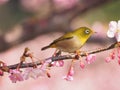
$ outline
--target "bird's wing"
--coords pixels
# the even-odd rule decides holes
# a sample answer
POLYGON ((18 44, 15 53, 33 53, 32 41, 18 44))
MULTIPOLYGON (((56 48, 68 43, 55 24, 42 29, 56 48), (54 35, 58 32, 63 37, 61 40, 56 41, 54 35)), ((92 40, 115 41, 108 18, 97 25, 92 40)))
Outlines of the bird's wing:
POLYGON ((65 40, 68 40, 73 38, 73 36, 71 35, 65 35, 53 41, 50 45, 51 46, 57 43, 58 42, 65 40))
POLYGON ((44 50, 51 47, 56 47, 56 43, 57 43, 64 40, 72 39, 73 38, 73 34, 72 33, 68 33, 55 40, 50 44, 49 45, 42 48, 41 50, 44 50))

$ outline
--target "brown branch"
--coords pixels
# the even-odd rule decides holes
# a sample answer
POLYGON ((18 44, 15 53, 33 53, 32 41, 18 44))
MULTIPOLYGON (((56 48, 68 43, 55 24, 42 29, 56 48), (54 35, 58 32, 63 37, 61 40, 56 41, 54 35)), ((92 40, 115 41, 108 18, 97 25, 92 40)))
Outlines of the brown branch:
MULTIPOLYGON (((86 53, 89 54, 99 53, 105 51, 115 48, 119 47, 120 45, 120 43, 114 42, 116 43, 111 44, 111 45, 104 48, 93 50, 86 52, 81 53, 80 56, 82 57, 86 56, 86 53)), ((72 59, 76 59, 76 56, 75 55, 71 56, 73 55, 61 55, 63 56, 52 57, 44 59, 46 60, 50 60, 51 59, 53 61, 66 60, 72 59)), ((35 61, 37 62, 32 63, 34 62, 28 63, 22 63, 19 68, 21 68, 34 67, 36 63, 36 65, 41 65, 42 63, 42 61, 35 61)), ((17 64, 6 66, 7 67, 10 69, 16 69, 19 64, 18 62, 17 64)), ((3 67, 1 65, 0 69, 4 71, 5 71, 3 67)))
MULTIPOLYGON (((36 66, 35 65, 32 61, 32 63, 24 63, 18 68, 23 68, 32 67, 36 66)), ((19 64, 19 63, 16 64, 7 66, 9 69, 16 69, 19 64)), ((43 64, 39 61, 37 61, 36 64, 36 65, 40 65, 43 64)), ((1 68, 1 67, 0 66, 0 68, 1 68)))

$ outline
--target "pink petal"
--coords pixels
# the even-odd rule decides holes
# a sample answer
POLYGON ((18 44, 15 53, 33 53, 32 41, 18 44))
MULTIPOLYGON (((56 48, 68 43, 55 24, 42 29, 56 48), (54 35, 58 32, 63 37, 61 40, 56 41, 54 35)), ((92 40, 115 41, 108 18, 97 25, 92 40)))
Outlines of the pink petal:
POLYGON ((67 75, 62 78, 68 81, 72 81, 73 79, 74 71, 74 67, 72 66, 70 66, 69 70, 67 75))
POLYGON ((67 76, 69 75, 65 76, 62 78, 68 81, 72 81, 73 80, 73 76, 67 76))
POLYGON ((64 65, 64 61, 62 60, 58 60, 60 61, 55 61, 51 64, 54 66, 61 67, 64 65))
POLYGON ((115 33, 109 30, 107 31, 107 35, 109 38, 113 38, 115 35, 115 33))
POLYGON ((39 68, 26 68, 24 72, 23 76, 25 80, 29 79, 30 77, 34 79, 38 78, 40 76, 45 76, 46 75, 46 71, 39 68))
POLYGON ((17 70, 10 70, 9 72, 11 75, 9 77, 12 82, 15 83, 18 81, 23 81, 24 80, 23 76, 21 72, 17 70))
POLYGON ((80 66, 83 70, 85 68, 85 64, 82 62, 80 62, 80 66))
POLYGON ((68 76, 73 76, 75 72, 74 73, 74 68, 75 67, 71 66, 68 72, 68 76))
POLYGON ((115 58, 115 51, 113 51, 110 55, 111 59, 114 60, 115 58))
POLYGON ((116 33, 116 39, 119 43, 120 42, 120 31, 116 33))
POLYGON ((111 61, 111 57, 107 57, 105 60, 107 64, 108 63, 111 61))
POLYGON ((115 21, 111 21, 109 24, 109 31, 114 32, 114 34, 117 30, 117 22, 115 21))
POLYGON ((109 38, 113 38, 114 37, 117 30, 117 22, 115 21, 111 21, 109 24, 109 28, 107 34, 107 35, 109 38))
POLYGON ((86 59, 87 63, 89 64, 93 63, 96 59, 96 54, 91 54, 87 56, 86 59))

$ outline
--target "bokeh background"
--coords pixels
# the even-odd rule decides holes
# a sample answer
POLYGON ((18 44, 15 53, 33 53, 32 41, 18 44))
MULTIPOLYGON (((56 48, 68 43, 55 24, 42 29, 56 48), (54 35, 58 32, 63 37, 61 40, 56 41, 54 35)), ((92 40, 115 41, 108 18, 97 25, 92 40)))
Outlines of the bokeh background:
MULTIPOLYGON (((89 40, 81 50, 89 50, 107 46, 116 40, 107 38, 106 34, 108 27, 108 25, 111 20, 118 21, 120 18, 120 0, 0 0, 0 60, 4 61, 9 65, 13 64, 18 63, 21 56, 23 52, 25 47, 29 47, 36 57, 41 58, 39 59, 44 59, 51 56, 55 49, 49 49, 41 52, 41 47, 47 45, 52 41, 67 32, 75 29, 81 26, 86 26, 93 29, 98 33, 93 36, 89 40)), ((62 79, 62 78, 67 72, 70 64, 70 60, 65 61, 64 67, 56 68, 57 67, 51 68, 50 72, 52 77, 50 78, 39 78, 35 80, 31 79, 21 82, 13 83, 9 80, 7 72, 3 77, 0 77, 0 90, 20 90, 24 89, 29 90, 82 90, 120 90, 120 84, 119 86, 120 80, 120 67, 117 62, 117 59, 109 63, 105 63, 105 58, 109 55, 111 51, 100 52, 102 53, 97 54, 97 59, 95 63, 88 65, 83 70, 79 67, 79 63, 80 62, 76 63, 74 80, 72 82, 68 82, 62 79)))

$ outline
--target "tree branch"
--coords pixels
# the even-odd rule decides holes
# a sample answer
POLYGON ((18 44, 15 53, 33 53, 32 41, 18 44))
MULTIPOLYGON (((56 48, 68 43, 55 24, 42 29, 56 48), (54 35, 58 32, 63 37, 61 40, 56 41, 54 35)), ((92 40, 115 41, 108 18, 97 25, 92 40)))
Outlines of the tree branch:
MULTIPOLYGON (((81 53, 80 56, 82 57, 86 56, 86 53, 89 54, 99 53, 104 51, 112 49, 116 47, 119 47, 119 44, 117 42, 112 44, 111 45, 104 48, 100 48, 100 49, 93 50, 86 52, 81 53)), ((54 57, 50 58, 52 59, 52 61, 64 60, 67 59, 65 60, 70 59, 75 59, 75 57, 73 57, 70 55, 63 55, 65 56, 54 57)))
MULTIPOLYGON (((82 57, 86 56, 86 53, 89 54, 99 53, 105 51, 119 47, 120 47, 120 43, 116 42, 104 48, 93 50, 85 52, 81 52, 80 55, 82 57)), ((59 56, 51 57, 44 59, 44 62, 46 60, 50 60, 51 59, 53 61, 65 60, 74 59, 78 59, 79 61, 79 58, 76 58, 76 55, 61 55, 59 56)), ((21 68, 34 67, 36 65, 41 65, 43 61, 43 60, 39 61, 41 60, 37 61, 33 63, 34 62, 28 63, 22 63, 19 68, 21 68)), ((18 62, 17 64, 6 66, 7 67, 10 69, 16 69, 19 64, 18 62)), ((5 71, 3 67, 1 66, 0 65, 0 69, 4 71, 5 71)))

